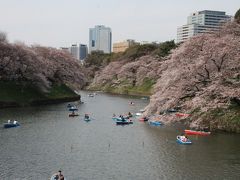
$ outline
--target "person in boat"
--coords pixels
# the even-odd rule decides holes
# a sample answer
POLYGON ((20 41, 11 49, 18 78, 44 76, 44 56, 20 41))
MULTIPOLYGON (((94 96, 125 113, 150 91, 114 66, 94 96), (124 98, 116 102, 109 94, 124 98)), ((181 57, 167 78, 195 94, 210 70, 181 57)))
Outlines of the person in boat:
POLYGON ((128 112, 128 117, 132 117, 133 116, 131 112, 128 112))
POLYGON ((130 105, 134 105, 134 104, 131 100, 130 105))
POLYGON ((18 121, 14 120, 13 124, 17 124, 17 122, 18 121))
POLYGON ((148 119, 145 115, 143 118, 144 121, 148 121, 148 119))
POLYGON ((61 174, 61 169, 60 171, 59 169, 58 174, 55 174, 57 175, 53 178, 56 180, 64 180, 64 177, 62 173, 61 174))
POLYGON ((11 122, 11 120, 8 120, 8 124, 12 123, 11 122))
POLYGON ((64 180, 64 176, 63 175, 60 170, 59 173, 59 178, 60 176, 59 180, 64 180))
POLYGON ((118 117, 123 121, 124 121, 124 117, 121 115, 118 117))
POLYGON ((184 135, 183 136, 182 134, 181 139, 183 142, 187 142, 188 141, 188 137, 184 135))
POLYGON ((186 142, 188 141, 188 137, 186 135, 183 141, 186 142))
POLYGON ((89 115, 87 114, 85 114, 84 118, 87 119, 89 119, 89 115))

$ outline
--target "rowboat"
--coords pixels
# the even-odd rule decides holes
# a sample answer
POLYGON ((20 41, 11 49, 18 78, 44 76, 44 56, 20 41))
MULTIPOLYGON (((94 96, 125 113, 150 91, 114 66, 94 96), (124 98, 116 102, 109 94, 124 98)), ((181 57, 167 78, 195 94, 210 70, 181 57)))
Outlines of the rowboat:
POLYGON ((211 132, 200 131, 190 130, 184 130, 185 134, 190 135, 197 135, 206 136, 211 134, 211 132))
POLYGON ((182 113, 177 113, 175 114, 177 117, 181 117, 186 118, 190 116, 190 114, 182 113))
POLYGON ((157 121, 148 121, 149 123, 149 125, 157 126, 161 126, 163 124, 161 122, 157 121))
POLYGON ((13 124, 15 123, 4 123, 3 126, 5 128, 11 128, 20 126, 20 124, 18 123, 13 124))
POLYGON ((72 117, 79 116, 79 114, 69 114, 69 117, 72 117))
POLYGON ((123 121, 116 121, 116 125, 127 125, 132 124, 134 123, 130 120, 131 121, 125 121, 127 120, 123 121))
POLYGON ((74 106, 73 106, 69 108, 69 111, 77 111, 79 109, 74 106))
MULTIPOLYGON (((59 180, 58 176, 57 178, 57 172, 56 174, 52 175, 50 179, 51 180, 59 180)), ((66 180, 66 177, 64 177, 64 180, 66 180)))
POLYGON ((186 137, 187 136, 182 136, 178 135, 177 138, 177 140, 176 140, 179 144, 183 144, 188 145, 192 144, 191 140, 186 137))
POLYGON ((122 117, 115 117, 111 118, 116 122, 116 125, 124 125, 133 124, 132 120, 126 117, 120 116, 122 117))
POLYGON ((124 120, 125 121, 129 119, 131 117, 127 116, 118 117, 120 116, 115 116, 111 118, 113 119, 112 120, 116 121, 120 121, 124 120))

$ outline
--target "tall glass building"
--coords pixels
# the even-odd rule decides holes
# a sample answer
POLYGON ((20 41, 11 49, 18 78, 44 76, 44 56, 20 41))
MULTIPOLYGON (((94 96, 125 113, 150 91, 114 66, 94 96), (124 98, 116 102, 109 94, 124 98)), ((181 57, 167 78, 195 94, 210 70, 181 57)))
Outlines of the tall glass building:
POLYGON ((187 24, 177 28, 177 43, 182 42, 195 35, 202 33, 211 33, 211 32, 219 30, 220 26, 225 22, 229 20, 231 20, 231 16, 225 14, 227 13, 221 11, 217 11, 203 10, 205 11, 201 11, 193 13, 187 18, 187 24))
POLYGON ((105 53, 111 53, 112 47, 112 35, 111 28, 103 26, 104 25, 98 25, 93 28, 90 28, 89 31, 89 48, 90 54, 93 51, 103 51, 105 53))
POLYGON ((81 60, 85 60, 87 56, 88 52, 88 50, 87 45, 83 44, 79 44, 79 59, 81 60))

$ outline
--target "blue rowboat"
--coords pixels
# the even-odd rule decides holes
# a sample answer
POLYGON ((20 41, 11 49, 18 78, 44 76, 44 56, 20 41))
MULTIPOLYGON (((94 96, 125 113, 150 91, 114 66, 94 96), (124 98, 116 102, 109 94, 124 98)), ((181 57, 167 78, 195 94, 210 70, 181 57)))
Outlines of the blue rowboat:
POLYGON ((69 111, 77 111, 79 109, 73 106, 69 108, 69 111))
POLYGON ((186 137, 187 136, 182 136, 178 135, 177 137, 177 141, 176 139, 177 143, 182 144, 188 145, 192 144, 191 140, 186 137))
POLYGON ((112 117, 112 120, 119 121, 126 121, 126 118, 116 117, 112 117))
POLYGON ((132 120, 129 120, 129 117, 125 117, 121 116, 123 117, 112 117, 112 121, 113 119, 116 123, 116 125, 122 125, 133 124, 132 120))
POLYGON ((133 124, 133 122, 131 121, 124 121, 120 120, 122 121, 116 121, 116 125, 126 125, 133 124))
POLYGON ((11 128, 20 126, 20 124, 19 123, 13 124, 15 123, 4 123, 3 126, 5 128, 11 128))
POLYGON ((112 120, 116 121, 121 118, 116 117, 112 117, 112 120))
POLYGON ((163 124, 161 122, 157 121, 148 121, 149 123, 149 125, 156 126, 161 126, 163 124))

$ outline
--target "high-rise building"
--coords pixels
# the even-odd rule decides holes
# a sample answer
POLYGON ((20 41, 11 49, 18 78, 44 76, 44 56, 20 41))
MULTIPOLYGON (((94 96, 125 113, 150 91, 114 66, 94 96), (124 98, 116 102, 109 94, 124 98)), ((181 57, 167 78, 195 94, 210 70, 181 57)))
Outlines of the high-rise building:
POLYGON ((77 59, 79 59, 79 46, 78 48, 77 44, 72 44, 72 46, 70 48, 70 52, 73 57, 77 59))
POLYGON ((90 54, 93 51, 103 51, 105 53, 111 53, 112 45, 112 35, 111 28, 103 26, 104 25, 98 25, 93 28, 90 28, 89 31, 89 48, 90 54))
POLYGON ((123 52, 128 48, 131 46, 135 45, 136 44, 140 44, 138 43, 137 43, 133 40, 129 39, 127 40, 122 42, 114 43, 113 46, 113 52, 116 53, 123 52))
POLYGON ((177 28, 177 43, 182 42, 195 35, 202 33, 211 33, 211 32, 219 30, 220 26, 225 22, 229 20, 231 20, 231 16, 225 14, 227 13, 221 11, 217 11, 203 10, 205 11, 201 11, 193 13, 187 18, 187 24, 177 28))
POLYGON ((79 59, 81 60, 85 60, 86 56, 87 58, 88 50, 87 45, 83 44, 79 44, 79 59))

